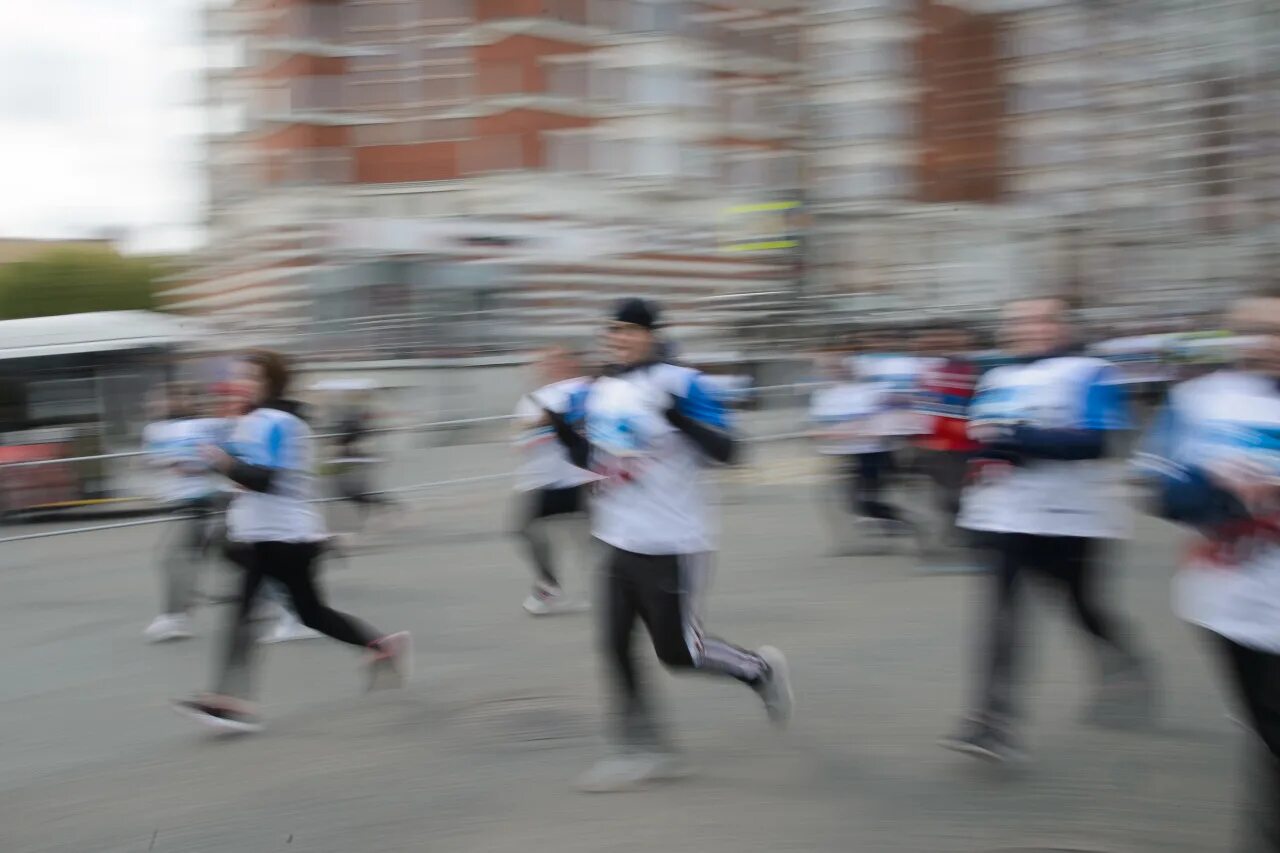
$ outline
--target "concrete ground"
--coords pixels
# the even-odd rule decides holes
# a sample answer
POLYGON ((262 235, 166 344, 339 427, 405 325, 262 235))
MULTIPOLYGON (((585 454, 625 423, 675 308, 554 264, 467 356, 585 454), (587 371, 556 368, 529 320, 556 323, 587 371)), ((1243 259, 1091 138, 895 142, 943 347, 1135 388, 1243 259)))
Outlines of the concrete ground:
MULTIPOLYGON (((1208 650, 1169 610, 1168 586, 1180 535, 1158 522, 1140 521, 1134 540, 1114 553, 1111 598, 1131 615, 1133 628, 1161 664, 1164 698, 1161 725, 1143 733, 1098 732, 1075 721, 1087 689, 1085 649, 1054 604, 1038 599, 1026 697, 1033 762, 1018 772, 993 771, 934 745, 964 707, 982 577, 920 575, 907 557, 830 557, 812 462, 796 448, 769 446, 726 489, 722 554, 708 620, 715 632, 744 644, 774 643, 791 656, 799 703, 793 726, 780 734, 769 727, 756 697, 736 684, 650 672, 675 730, 699 772, 688 781, 625 795, 585 796, 569 784, 601 751, 601 697, 590 616, 532 620, 520 610, 528 575, 506 534, 509 497, 501 481, 417 493, 414 527, 331 567, 326 577, 333 603, 386 628, 413 630, 418 652, 415 682, 402 692, 362 696, 354 654, 325 640, 266 648, 260 683, 268 729, 258 736, 216 740, 166 710, 166 700, 207 684, 220 607, 200 611, 198 639, 150 647, 139 636, 157 605, 155 549, 163 524, 0 545, 4 616, 0 628, 0 842, 2 853, 271 853, 693 851, 831 851, 933 853, 1050 849, 1203 853, 1226 850, 1244 735, 1229 722, 1208 650)), ((506 470, 506 451, 492 444, 406 453, 388 474, 392 485, 506 470)), ((228 578, 212 570, 205 586, 217 588, 228 578)))

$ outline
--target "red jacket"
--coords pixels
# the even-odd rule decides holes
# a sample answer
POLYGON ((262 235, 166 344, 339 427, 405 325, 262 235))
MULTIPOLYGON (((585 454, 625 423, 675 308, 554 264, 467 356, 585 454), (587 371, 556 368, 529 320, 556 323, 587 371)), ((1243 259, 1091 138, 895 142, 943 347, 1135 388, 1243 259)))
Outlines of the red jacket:
POLYGON ((968 411, 979 376, 979 369, 966 359, 949 358, 926 369, 920 380, 918 403, 918 410, 932 417, 932 429, 920 441, 920 446, 933 450, 970 451, 977 449, 979 445, 967 436, 968 411))

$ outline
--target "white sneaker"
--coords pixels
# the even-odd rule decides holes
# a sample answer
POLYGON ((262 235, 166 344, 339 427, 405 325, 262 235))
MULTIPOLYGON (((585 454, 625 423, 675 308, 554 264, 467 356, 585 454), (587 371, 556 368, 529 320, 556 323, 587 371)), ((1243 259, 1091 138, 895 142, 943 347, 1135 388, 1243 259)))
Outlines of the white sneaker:
POLYGON ((602 793, 619 792, 637 789, 650 782, 672 777, 663 775, 664 761, 660 756, 648 753, 614 755, 600 760, 577 779, 575 785, 578 790, 587 793, 602 793))
POLYGON ((323 634, 302 624, 292 613, 286 610, 283 614, 278 617, 270 630, 260 638, 260 642, 269 644, 316 639, 324 636, 323 634))
POLYGON ((210 704, 199 699, 173 701, 171 705, 174 711, 201 724, 227 734, 247 734, 261 731, 263 727, 260 719, 253 712, 234 710, 210 704))
POLYGON ((694 771, 693 767, 679 752, 653 752, 648 755, 655 761, 655 766, 651 775, 652 779, 662 781, 671 781, 684 779, 693 775, 694 771))
POLYGON ((769 665, 769 673, 765 680, 756 688, 764 703, 770 720, 776 725, 785 726, 791 718, 794 706, 794 695, 790 681, 788 661, 780 650, 771 646, 761 646, 756 653, 769 665))
POLYGON ((162 614, 156 617, 147 627, 144 631, 144 637, 150 642, 162 642, 194 637, 191 627, 190 619, 186 614, 177 613, 175 614, 162 614))
POLYGON ((258 622, 278 621, 286 618, 288 611, 272 598, 262 596, 255 602, 250 611, 249 617, 251 621, 258 622))
POLYGON ((531 615, 540 616, 584 612, 590 608, 587 602, 571 598, 561 590, 538 586, 523 603, 524 610, 531 615))

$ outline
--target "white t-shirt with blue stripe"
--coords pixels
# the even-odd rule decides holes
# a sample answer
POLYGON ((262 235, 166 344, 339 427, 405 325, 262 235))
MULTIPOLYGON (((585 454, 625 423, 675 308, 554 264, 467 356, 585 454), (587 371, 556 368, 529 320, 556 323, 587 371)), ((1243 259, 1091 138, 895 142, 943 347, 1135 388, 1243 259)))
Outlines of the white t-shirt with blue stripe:
POLYGON ((556 437, 554 429, 544 421, 544 407, 565 417, 566 422, 575 428, 580 425, 583 416, 582 407, 590 382, 584 378, 575 378, 551 384, 521 398, 514 414, 520 429, 514 442, 523 459, 516 476, 516 489, 524 491, 539 489, 559 489, 576 487, 596 479, 591 473, 572 464, 566 450, 556 437))
MULTIPOLYGON (((964 527, 980 531, 1102 538, 1123 537, 1129 530, 1129 512, 1121 488, 1121 467, 1102 459, 1076 460, 1028 459, 1020 467, 999 467, 967 487, 959 523, 964 527)), ((982 377, 970 408, 970 428, 986 423, 1020 423, 1043 429, 1123 430, 1131 427, 1124 389, 1114 381, 1114 368, 1099 358, 1064 356, 994 368, 982 377)))
POLYGON ((228 511, 227 522, 229 539, 242 542, 315 542, 327 537, 323 517, 313 504, 313 458, 309 426, 297 416, 278 409, 259 408, 237 420, 230 439, 229 452, 247 464, 271 468, 274 472, 268 492, 242 491, 237 493, 228 511))
POLYGON ((143 446, 156 468, 155 496, 162 500, 175 503, 200 499, 216 494, 220 487, 219 480, 208 467, 200 453, 201 447, 221 443, 227 422, 220 418, 180 418, 148 424, 143 431, 143 446))
MULTIPOLYGON (((1190 469, 1205 471, 1217 465, 1241 466, 1261 479, 1280 483, 1280 393, 1273 378, 1230 369, 1185 382, 1171 391, 1169 403, 1148 436, 1136 461, 1142 471, 1162 477, 1186 480, 1190 469)), ((1225 540, 1223 530, 1203 529, 1206 538, 1192 553, 1174 586, 1174 607, 1181 617, 1240 644, 1280 655, 1280 538, 1275 510, 1256 509, 1253 523, 1247 523, 1225 540)))
POLYGON ((665 411, 672 405, 692 419, 712 427, 728 429, 728 417, 719 395, 696 369, 661 363, 630 371, 622 376, 601 378, 593 382, 585 402, 586 432, 592 447, 592 467, 602 478, 596 486, 592 515, 593 536, 622 550, 651 555, 683 555, 712 551, 715 539, 704 474, 704 452, 666 420, 665 411))

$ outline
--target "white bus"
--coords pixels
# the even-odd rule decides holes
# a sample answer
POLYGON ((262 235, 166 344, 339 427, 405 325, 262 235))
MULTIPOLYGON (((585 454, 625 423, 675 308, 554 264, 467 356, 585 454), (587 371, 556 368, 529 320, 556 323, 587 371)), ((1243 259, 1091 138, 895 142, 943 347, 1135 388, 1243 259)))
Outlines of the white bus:
POLYGON ((79 506, 128 498, 120 484, 130 460, 109 458, 60 463, 51 460, 105 456, 137 449, 140 431, 146 420, 146 395, 174 375, 176 358, 207 337, 199 321, 144 311, 117 311, 0 321, 0 508, 7 512, 79 506))

